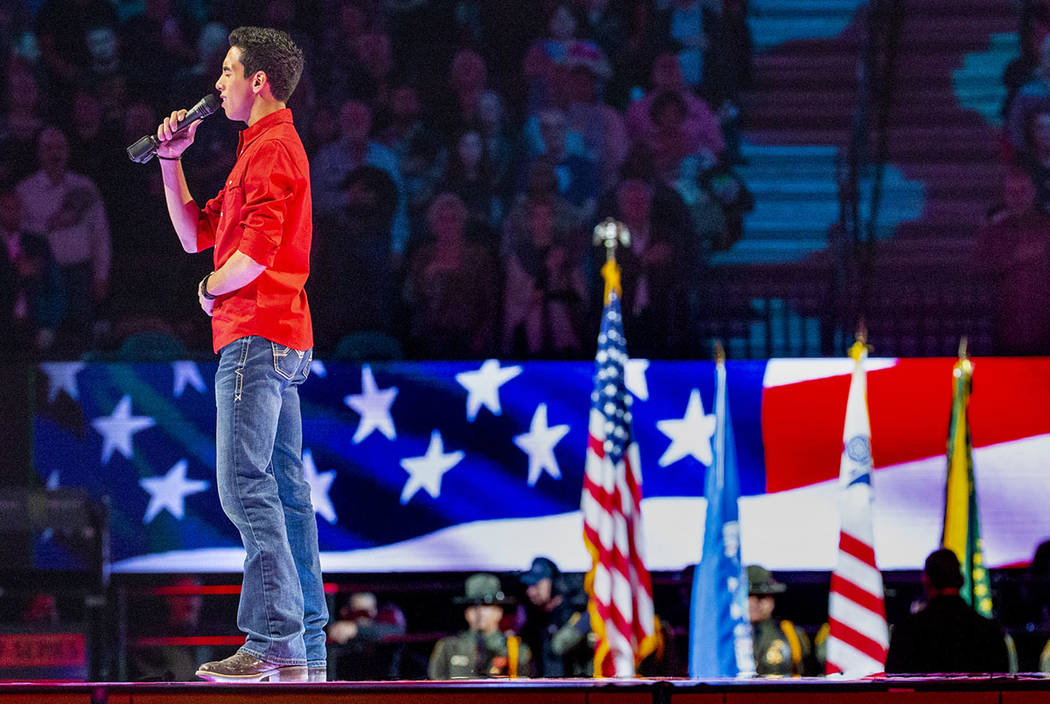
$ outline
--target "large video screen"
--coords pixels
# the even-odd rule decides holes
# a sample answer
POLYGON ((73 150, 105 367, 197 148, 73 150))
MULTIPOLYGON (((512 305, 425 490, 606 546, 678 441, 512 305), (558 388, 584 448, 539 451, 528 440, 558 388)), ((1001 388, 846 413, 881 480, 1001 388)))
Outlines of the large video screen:
MULTIPOLYGON (((472 362, 316 363, 301 389, 305 468, 318 520, 323 567, 327 572, 497 571, 526 569, 534 555, 548 555, 570 572, 588 568, 579 511, 594 363, 487 361, 472 362)), ((39 402, 34 415, 34 461, 42 485, 83 488, 96 498, 108 497, 114 572, 239 572, 244 555, 238 535, 221 510, 215 487, 214 364, 187 361, 168 364, 46 363, 39 367, 39 402)), ((836 491, 851 360, 779 360, 728 363, 729 407, 739 452, 742 559, 779 570, 829 570, 835 563, 839 524, 836 491)), ((952 359, 873 359, 866 364, 872 436, 876 557, 884 570, 917 569, 939 542, 943 517, 947 434, 952 392, 952 359)), ((976 359, 970 416, 980 517, 986 560, 991 567, 1026 564, 1050 527, 1050 359, 976 359)), ((703 537, 704 477, 712 458, 714 363, 630 360, 627 387, 635 397, 633 427, 641 455, 646 562, 653 571, 679 570, 699 561, 703 537)))

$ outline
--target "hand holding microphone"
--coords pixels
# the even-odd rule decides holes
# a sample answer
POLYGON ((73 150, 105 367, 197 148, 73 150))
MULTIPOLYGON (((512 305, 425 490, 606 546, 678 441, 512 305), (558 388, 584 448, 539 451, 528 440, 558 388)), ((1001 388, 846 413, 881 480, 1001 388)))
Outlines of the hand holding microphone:
POLYGON ((135 163, 148 163, 163 146, 161 158, 177 158, 192 141, 196 126, 199 121, 215 112, 221 106, 221 101, 215 94, 209 94, 188 110, 179 110, 172 113, 158 128, 156 135, 146 135, 125 149, 129 157, 135 163), (185 130, 189 130, 179 147, 167 144, 180 136, 185 130), (177 153, 169 150, 173 148, 178 148, 177 153))

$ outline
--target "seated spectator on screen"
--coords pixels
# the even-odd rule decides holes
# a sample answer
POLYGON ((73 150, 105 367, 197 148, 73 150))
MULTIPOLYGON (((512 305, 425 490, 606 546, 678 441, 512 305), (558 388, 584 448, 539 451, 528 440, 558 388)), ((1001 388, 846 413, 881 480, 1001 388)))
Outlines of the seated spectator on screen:
POLYGON ((409 343, 413 353, 424 358, 447 359, 477 358, 493 350, 499 301, 498 264, 487 246, 469 241, 466 228, 469 214, 466 206, 458 196, 445 192, 436 197, 427 212, 428 236, 410 256, 405 280, 403 298, 408 309, 409 343))
POLYGON ((1003 206, 980 228, 975 261, 977 268, 990 278, 994 291, 996 351, 1000 353, 1019 354, 1050 354, 1050 215, 1036 205, 1036 189, 1027 173, 1012 167, 1005 176, 1003 206))
POLYGON ((525 199, 522 209, 516 210, 508 220, 509 251, 505 263, 504 306, 502 348, 504 353, 513 357, 569 357, 581 353, 587 302, 587 290, 580 249, 573 246, 571 231, 555 217, 555 201, 525 199))
POLYGON ((1003 630, 999 624, 978 614, 959 594, 964 582, 958 558, 952 550, 943 548, 930 553, 925 562, 922 580, 929 601, 925 608, 904 618, 893 626, 885 667, 886 673, 1004 673, 1009 671, 1009 656, 1003 630))

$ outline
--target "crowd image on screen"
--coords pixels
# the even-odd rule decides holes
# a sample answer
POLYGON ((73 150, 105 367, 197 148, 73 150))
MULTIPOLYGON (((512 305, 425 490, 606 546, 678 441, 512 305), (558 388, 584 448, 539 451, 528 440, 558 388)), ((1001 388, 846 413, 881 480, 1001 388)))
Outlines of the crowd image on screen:
MULTIPOLYGON (((727 240, 725 206, 710 197, 702 176, 719 163, 732 163, 737 96, 750 72, 750 45, 740 0, 571 0, 533 3, 352 0, 209 2, 201 0, 47 0, 0 3, 0 187, 4 195, 4 260, 0 272, 0 319, 12 322, 19 353, 27 358, 119 358, 124 340, 144 332, 173 338, 171 349, 205 357, 210 326, 196 306, 195 284, 210 267, 209 257, 176 258, 157 168, 128 161, 123 148, 154 130, 159 117, 213 92, 231 29, 244 24, 267 24, 289 32, 306 53, 306 71, 289 105, 310 157, 315 229, 309 292, 319 352, 334 352, 346 336, 374 333, 396 344, 408 357, 457 358, 502 354, 546 358, 583 358, 593 353, 602 255, 591 243, 593 227, 607 215, 633 219, 642 248, 632 254, 632 314, 641 325, 636 340, 661 325, 681 326, 647 343, 650 352, 667 358, 695 353, 695 275, 707 254, 727 240), (682 296, 681 311, 662 310, 664 293, 682 296), (650 163, 638 174, 638 149, 650 163)), ((191 192, 198 200, 217 190, 232 165, 239 125, 216 116, 204 122, 185 157, 191 192)))

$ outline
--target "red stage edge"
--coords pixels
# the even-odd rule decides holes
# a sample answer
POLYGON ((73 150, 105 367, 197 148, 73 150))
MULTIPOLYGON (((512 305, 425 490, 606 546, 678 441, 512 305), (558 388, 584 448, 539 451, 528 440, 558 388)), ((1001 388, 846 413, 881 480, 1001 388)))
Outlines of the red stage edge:
POLYGON ((495 680, 444 682, 332 682, 328 683, 225 685, 210 683, 0 683, 0 704, 234 704, 253 702, 300 704, 351 702, 355 704, 772 704, 935 704, 1045 704, 1050 701, 1050 678, 1038 674, 1000 677, 900 678, 853 681, 810 679, 743 681, 702 681, 683 679, 621 680, 495 680))

